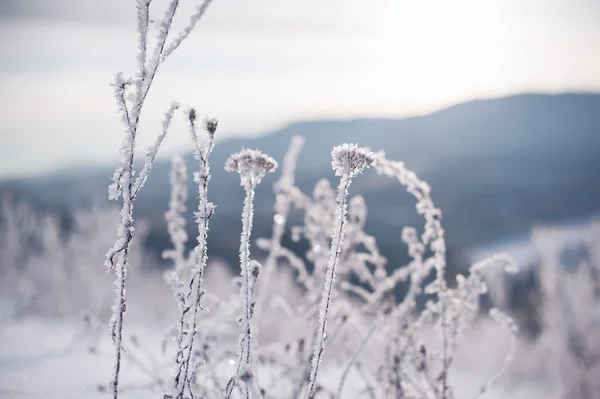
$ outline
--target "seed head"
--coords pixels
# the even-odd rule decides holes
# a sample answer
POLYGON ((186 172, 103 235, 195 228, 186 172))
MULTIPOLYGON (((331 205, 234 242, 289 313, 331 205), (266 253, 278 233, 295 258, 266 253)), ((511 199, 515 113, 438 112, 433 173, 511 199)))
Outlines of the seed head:
POLYGON ((277 168, 278 164, 273 158, 257 150, 243 149, 239 152, 231 155, 227 161, 224 169, 229 172, 236 172, 240 174, 241 182, 244 187, 247 184, 254 185, 258 184, 267 172, 272 172, 277 168))
POLYGON ((192 122, 192 125, 195 121, 197 117, 197 114, 195 109, 194 108, 190 108, 188 112, 188 118, 191 124, 192 122))
POLYGON ((336 176, 348 175, 351 177, 358 175, 365 169, 376 163, 375 155, 369 150, 365 148, 359 147, 355 144, 342 144, 344 145, 334 147, 332 153, 332 166, 335 171, 336 176))
POLYGON ((218 120, 215 118, 207 118, 205 121, 205 126, 206 130, 212 138, 214 135, 217 129, 218 124, 218 120))

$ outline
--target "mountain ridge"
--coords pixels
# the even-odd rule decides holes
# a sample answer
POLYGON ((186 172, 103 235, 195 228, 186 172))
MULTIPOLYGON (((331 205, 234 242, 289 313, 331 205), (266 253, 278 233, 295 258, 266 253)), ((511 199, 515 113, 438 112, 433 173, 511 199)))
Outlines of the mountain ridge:
MULTIPOLYGON (((211 159, 213 178, 211 182, 211 199, 219 206, 211 230, 213 250, 217 256, 229 257, 237 251, 233 232, 239 230, 242 193, 236 176, 222 170, 226 157, 243 147, 257 148, 281 161, 293 134, 306 137, 305 147, 300 155, 296 182, 307 194, 321 177, 334 179, 330 166, 330 153, 332 146, 353 141, 376 150, 384 149, 391 159, 401 160, 432 186, 432 198, 443 211, 449 249, 455 250, 525 232, 536 222, 550 222, 586 217, 600 210, 600 180, 596 176, 600 166, 600 157, 596 154, 600 148, 600 94, 586 93, 536 94, 526 93, 497 99, 479 99, 444 108, 430 114, 398 119, 388 118, 356 118, 352 120, 321 120, 298 122, 256 138, 232 138, 218 143, 211 159)), ((59 173, 32 179, 0 181, 0 189, 8 190, 41 206, 67 211, 70 207, 95 201, 107 201, 106 189, 112 175, 112 166, 81 169, 77 174, 59 173)), ((370 210, 369 231, 376 235, 383 251, 396 249, 402 225, 422 225, 413 207, 414 203, 394 184, 370 173, 355 180, 352 192, 364 195, 370 210)), ((168 204, 168 160, 160 159, 155 164, 136 204, 136 212, 140 218, 149 219, 153 226, 148 245, 158 251, 168 245, 163 216, 168 204)), ((268 235, 272 218, 272 186, 277 173, 266 178, 257 195, 256 237, 268 235)), ((196 170, 191 154, 185 156, 189 172, 196 170)))
MULTIPOLYGON (((290 138, 293 133, 285 134, 289 131, 302 130, 305 135, 307 128, 326 125, 348 125, 366 123, 372 124, 376 123, 380 124, 385 123, 392 124, 413 122, 445 115, 472 107, 477 107, 504 101, 518 101, 524 99, 546 99, 574 97, 579 98, 585 97, 589 98, 600 99, 600 92, 586 91, 571 91, 555 93, 527 92, 496 97, 487 97, 477 98, 442 107, 431 112, 398 118, 390 117, 370 117, 313 119, 293 121, 278 128, 269 129, 255 137, 249 137, 238 135, 217 141, 217 146, 237 144, 246 142, 255 140, 262 141, 283 134, 290 138)), ((106 164, 85 165, 74 163, 74 164, 45 172, 43 176, 39 174, 19 177, 0 178, 0 182, 21 181, 34 181, 49 176, 61 176, 66 174, 83 173, 107 168, 114 169, 114 165, 106 164)), ((167 159, 159 154, 157 162, 163 162, 167 159)), ((191 149, 183 153, 187 156, 192 153, 191 149)))

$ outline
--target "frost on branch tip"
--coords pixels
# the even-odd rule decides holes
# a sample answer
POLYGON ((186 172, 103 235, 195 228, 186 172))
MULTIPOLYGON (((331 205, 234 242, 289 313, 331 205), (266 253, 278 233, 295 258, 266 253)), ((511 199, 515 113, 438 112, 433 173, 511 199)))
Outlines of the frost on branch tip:
POLYGON ((118 167, 115 171, 112 178, 113 183, 109 184, 108 190, 109 200, 115 200, 115 201, 119 199, 122 193, 122 185, 121 180, 123 173, 123 167, 118 167))
POLYGON ((240 174, 241 182, 244 187, 247 185, 252 186, 258 184, 267 172, 272 172, 278 167, 278 163, 271 157, 258 150, 243 149, 239 152, 231 155, 227 161, 226 160, 225 170, 229 172, 236 172, 240 174))
POLYGON ((209 118, 205 120, 205 128, 211 137, 211 139, 214 135, 217 129, 218 124, 218 120, 215 118, 209 118))
POLYGON ((197 114, 195 109, 194 108, 190 108, 188 112, 188 119, 192 124, 195 123, 196 117, 197 119, 197 114))
MULTIPOLYGON (((218 126, 218 119, 214 118, 206 118, 204 121, 204 125, 205 129, 208 133, 210 135, 211 139, 213 138, 218 126)), ((190 108, 187 114, 190 124, 194 125, 197 118, 197 113, 195 109, 194 108, 190 108)))
POLYGON ((355 144, 344 144, 339 146, 334 147, 332 151, 332 166, 336 176, 347 175, 351 177, 358 175, 365 169, 376 163, 376 159, 374 153, 365 148, 359 147, 355 144))

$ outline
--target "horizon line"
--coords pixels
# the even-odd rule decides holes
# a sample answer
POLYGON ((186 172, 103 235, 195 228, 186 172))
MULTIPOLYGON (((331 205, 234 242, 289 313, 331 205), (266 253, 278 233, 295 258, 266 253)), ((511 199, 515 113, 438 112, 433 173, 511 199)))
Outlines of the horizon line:
MULTIPOLYGON (((362 121, 392 121, 397 122, 419 118, 429 117, 458 107, 480 102, 497 101, 513 98, 532 96, 555 97, 570 95, 583 96, 600 96, 600 92, 588 89, 575 89, 564 91, 528 91, 508 93, 495 96, 487 96, 475 97, 458 102, 454 102, 437 107, 431 111, 397 117, 383 116, 371 116, 340 118, 299 118, 262 131, 252 135, 232 132, 230 136, 216 141, 222 143, 256 139, 272 136, 298 125, 320 123, 350 123, 362 121)), ((27 173, 0 176, 0 182, 5 183, 34 180, 50 175, 59 175, 75 169, 86 169, 111 168, 111 164, 107 162, 92 162, 86 164, 76 162, 50 169, 34 171, 27 173)), ((165 160, 169 155, 164 153, 158 154, 157 161, 165 160)), ((189 150, 181 153, 186 154, 193 152, 189 150)))

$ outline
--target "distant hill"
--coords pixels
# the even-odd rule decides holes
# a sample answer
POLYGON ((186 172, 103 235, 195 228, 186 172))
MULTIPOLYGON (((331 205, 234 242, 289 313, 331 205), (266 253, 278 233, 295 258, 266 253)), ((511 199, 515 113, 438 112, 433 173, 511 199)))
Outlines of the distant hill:
MULTIPOLYGON (((600 210, 600 94, 563 94, 557 95, 525 94, 505 98, 473 101, 456 105, 428 115, 398 120, 386 119, 329 120, 297 123, 255 139, 232 139, 218 144, 211 159, 213 175, 209 196, 218 206, 211 228, 210 242, 211 256, 234 260, 238 246, 242 191, 236 176, 226 173, 222 168, 228 155, 243 147, 258 148, 281 161, 292 135, 303 135, 306 139, 306 145, 300 157, 297 182, 305 192, 311 192, 315 183, 322 177, 333 178, 330 166, 330 151, 333 146, 345 142, 355 142, 375 150, 384 149, 390 158, 401 160, 432 186, 432 198, 443 211, 449 249, 453 251, 525 233, 537 222, 557 222, 588 217, 600 210)), ((401 226, 423 224, 414 212, 412 198, 402 192, 397 183, 376 177, 373 171, 357 180, 351 192, 364 194, 369 208, 368 230, 377 237, 381 250, 394 262, 402 260, 405 254, 398 254, 401 226)), ((76 175, 64 172, 45 177, 0 182, 0 189, 10 190, 40 206, 59 209, 65 212, 73 205, 106 200, 106 187, 112 174, 112 165, 105 168, 82 168, 76 175)), ((171 162, 162 159, 154 166, 148 183, 140 195, 136 207, 138 218, 147 219, 153 224, 148 246, 158 251, 168 244, 163 215, 167 208, 169 195, 168 173, 171 162)), ((270 192, 275 176, 268 176, 257 196, 257 221, 254 237, 269 235, 272 218, 273 197, 270 192)), ((189 171, 195 170, 192 158, 187 155, 189 171)), ((190 193, 193 200, 195 191, 192 186, 190 193)))

